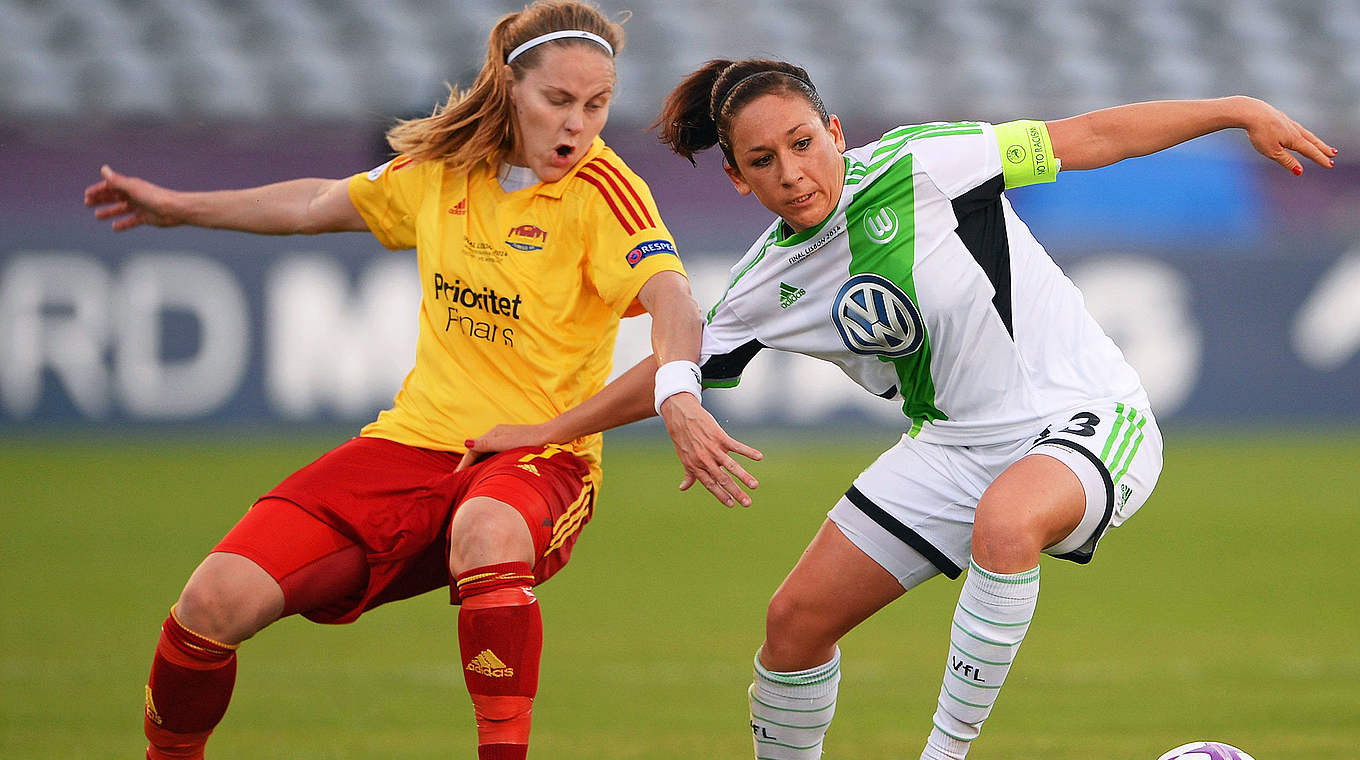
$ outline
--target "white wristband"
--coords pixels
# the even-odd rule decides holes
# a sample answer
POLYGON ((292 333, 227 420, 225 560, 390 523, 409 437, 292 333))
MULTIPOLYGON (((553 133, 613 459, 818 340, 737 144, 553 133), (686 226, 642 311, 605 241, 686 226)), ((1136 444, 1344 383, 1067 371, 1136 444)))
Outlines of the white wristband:
POLYGON ((670 361, 660 367, 655 374, 655 409, 660 415, 662 402, 674 394, 685 392, 692 393, 697 399, 701 398, 701 370, 695 362, 685 360, 670 361))

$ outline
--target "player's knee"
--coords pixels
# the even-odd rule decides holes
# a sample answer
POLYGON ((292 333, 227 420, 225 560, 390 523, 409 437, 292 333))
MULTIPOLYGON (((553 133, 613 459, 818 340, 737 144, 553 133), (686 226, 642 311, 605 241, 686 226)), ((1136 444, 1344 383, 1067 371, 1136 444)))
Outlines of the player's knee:
POLYGON ((185 627, 208 638, 230 644, 240 643, 236 639, 241 626, 239 620, 245 616, 240 599, 213 584, 191 579, 181 593, 175 606, 175 615, 185 627))
POLYGON ((1041 520, 1027 510, 1013 510, 1003 514, 996 510, 979 510, 971 540, 972 556, 982 567, 999 572, 1009 572, 1007 568, 1018 567, 1022 570, 1027 569, 1036 561, 1044 546, 1044 536, 1047 531, 1041 520))
POLYGON ((282 593, 274 583, 273 588, 252 578, 242 578, 227 572, 204 572, 201 567, 190 579, 182 591, 175 606, 175 616, 185 627, 205 637, 228 644, 237 644, 247 639, 276 619, 281 613, 283 604, 282 593))
POLYGON ((828 648, 834 647, 837 637, 823 622, 825 618, 803 600, 792 594, 776 593, 767 607, 765 655, 770 661, 779 663, 786 669, 794 669, 790 663, 801 663, 806 660, 816 659, 828 648))
POLYGON ((450 568, 455 573, 490 564, 519 561, 533 563, 533 542, 523 516, 506 504, 490 500, 473 500, 461 506, 455 515, 450 534, 450 568))

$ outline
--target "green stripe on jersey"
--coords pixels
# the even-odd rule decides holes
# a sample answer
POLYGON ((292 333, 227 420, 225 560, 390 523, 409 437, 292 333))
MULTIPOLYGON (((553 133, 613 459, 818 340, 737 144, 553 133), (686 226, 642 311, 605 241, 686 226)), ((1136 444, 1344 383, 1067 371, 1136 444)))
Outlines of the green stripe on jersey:
POLYGON ((767 238, 760 253, 730 281, 722 296, 707 313, 705 321, 711 323, 718 308, 739 280, 757 264, 761 261, 771 245, 777 242, 778 236, 778 227, 767 238))
MULTIPOLYGON (((846 210, 847 233, 850 253, 849 271, 851 275, 873 273, 892 281, 915 304, 917 300, 913 273, 915 250, 915 214, 912 157, 907 154, 898 161, 890 175, 884 175, 855 195, 846 210), (871 238, 865 224, 866 218, 878 215, 885 207, 890 208, 896 218, 897 230, 888 242, 880 243, 871 238)), ((936 391, 930 371, 931 345, 927 332, 918 351, 903 357, 878 356, 879 360, 893 365, 903 399, 903 413, 913 421, 913 429, 924 420, 948 419, 936 405, 936 391)))
POLYGON ((847 171, 846 183, 851 185, 858 184, 868 175, 895 159, 897 155, 910 141, 950 135, 981 134, 983 129, 975 122, 957 122, 928 124, 903 127, 885 134, 880 140, 871 155, 868 163, 853 162, 847 171))

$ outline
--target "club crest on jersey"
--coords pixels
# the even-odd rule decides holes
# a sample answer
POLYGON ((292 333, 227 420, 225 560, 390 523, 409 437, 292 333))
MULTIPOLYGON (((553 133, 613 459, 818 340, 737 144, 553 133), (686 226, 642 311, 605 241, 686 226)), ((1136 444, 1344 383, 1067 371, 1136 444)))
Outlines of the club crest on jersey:
POLYGON ((508 234, 506 241, 507 245, 517 250, 524 251, 534 251, 541 250, 546 242, 547 232, 537 226, 529 224, 522 224, 511 229, 508 234))
POLYGON ((833 303, 831 317, 848 349, 858 354, 897 357, 909 355, 920 349, 925 339, 924 323, 916 306, 900 288, 889 280, 877 274, 866 273, 854 276, 844 283, 833 303))
POLYGON ((674 246, 669 240, 659 239, 640 243, 628 252, 625 258, 630 268, 634 268, 644 259, 650 256, 663 253, 668 253, 672 255, 678 255, 674 246))
POLYGON ((863 221, 864 232, 871 241, 881 245, 891 242, 897 233, 899 224, 897 216, 890 206, 884 206, 874 210, 866 211, 863 221))

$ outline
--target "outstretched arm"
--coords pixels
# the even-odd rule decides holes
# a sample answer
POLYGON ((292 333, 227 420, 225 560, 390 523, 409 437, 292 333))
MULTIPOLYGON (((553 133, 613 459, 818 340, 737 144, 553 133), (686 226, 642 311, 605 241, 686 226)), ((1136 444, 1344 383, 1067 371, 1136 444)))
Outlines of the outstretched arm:
POLYGON ((1294 153, 1330 169, 1337 151, 1277 109, 1261 100, 1245 96, 1233 96, 1219 99, 1145 102, 1113 107, 1046 123, 1054 155, 1060 159, 1064 170, 1101 168, 1127 158, 1147 155, 1216 131, 1233 128, 1242 128, 1257 151, 1298 175, 1304 170, 1294 153))
POLYGON ((463 469, 472 463, 479 455, 518 447, 570 442, 575 439, 655 416, 652 401, 653 378, 658 365, 654 356, 650 355, 609 383, 597 393, 579 404, 544 422, 536 424, 500 424, 476 438, 466 441, 467 452, 457 469, 463 469))
MULTIPOLYGON (((740 486, 738 479, 749 488, 755 488, 758 482, 729 455, 734 451, 754 460, 762 458, 760 452, 728 436, 692 392, 682 391, 660 398, 666 390, 656 391, 656 382, 662 375, 653 372, 654 399, 685 470, 685 477, 679 488, 684 491, 698 481, 728 507, 738 503, 748 507, 751 499, 740 486)), ((639 293, 639 300, 653 317, 652 341, 658 370, 664 374, 667 362, 698 360, 700 353, 703 322, 686 278, 675 272, 661 272, 649 279, 639 293)), ((698 377, 693 380, 697 391, 698 377)))
POLYGON ((145 224, 162 227, 185 225, 234 230, 263 234, 305 234, 346 231, 366 231, 368 227, 348 196, 348 179, 298 179, 247 189, 200 192, 175 191, 135 177, 116 173, 106 165, 101 168, 101 180, 84 190, 85 205, 95 208, 95 218, 113 219, 112 229, 122 231, 145 224))

